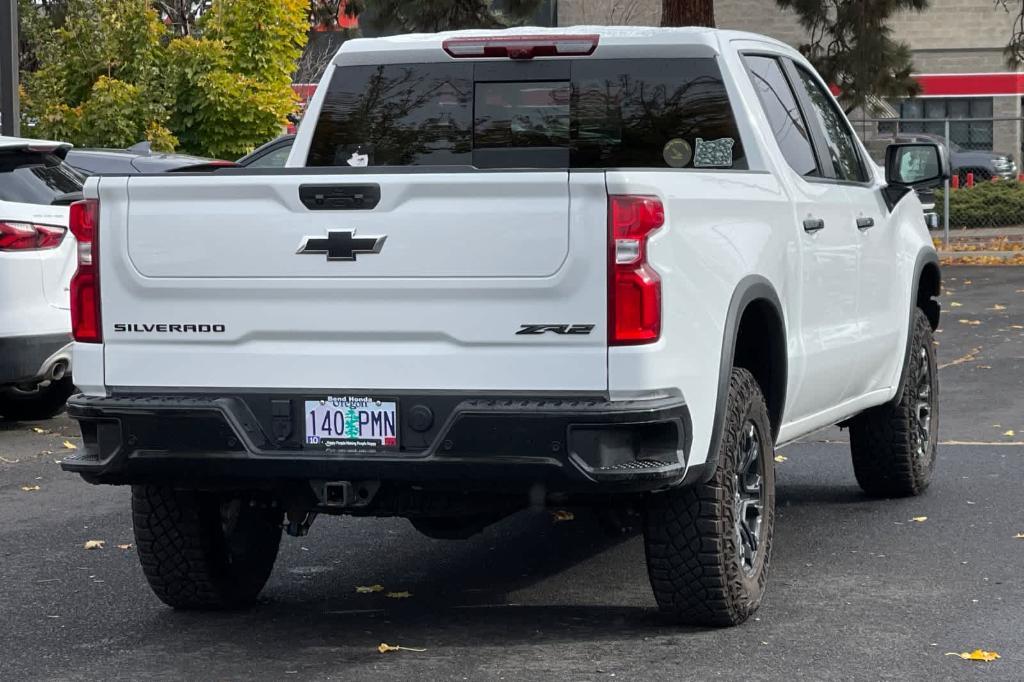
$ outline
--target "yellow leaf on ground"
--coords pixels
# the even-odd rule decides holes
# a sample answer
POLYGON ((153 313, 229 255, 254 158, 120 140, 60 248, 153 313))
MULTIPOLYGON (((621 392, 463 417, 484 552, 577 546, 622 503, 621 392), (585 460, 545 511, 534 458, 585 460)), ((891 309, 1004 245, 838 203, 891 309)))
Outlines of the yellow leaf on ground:
POLYGON ((67 449, 73 450, 78 449, 76 445, 67 440, 66 439, 63 443, 63 447, 67 449))
POLYGON ((381 642, 377 648, 380 653, 384 653, 403 650, 401 651, 425 652, 427 649, 421 648, 404 647, 399 645, 392 645, 381 642))
POLYGON ((916 516, 911 518, 912 521, 920 523, 925 521, 929 518, 926 516, 916 516))
POLYGON ((981 324, 981 320, 965 319, 958 319, 959 323, 967 325, 976 326, 981 324))
POLYGON ((413 595, 407 591, 399 591, 397 592, 389 592, 384 595, 388 598, 397 599, 402 599, 409 598, 413 595))
POLYGON ((40 434, 44 434, 48 432, 44 429, 40 427, 33 427, 32 430, 36 433, 40 434))
POLYGON ((133 548, 133 544, 129 543, 127 544, 120 544, 116 545, 117 548, 123 550, 130 550, 133 548))
POLYGON ((1010 325, 1010 328, 1015 329, 1024 329, 1024 325, 1019 325, 1013 324, 1015 325, 1010 325))
POLYGON ((384 586, 377 584, 367 586, 357 586, 354 590, 358 593, 373 593, 380 592, 384 590, 384 586))
POLYGON ((575 519, 574 513, 569 511, 563 510, 552 511, 552 517, 555 522, 560 522, 571 521, 575 519))
POLYGON ((998 311, 1002 310, 1006 310, 1006 306, 998 304, 994 304, 991 310, 995 310, 998 311))
POLYGON ((1011 429, 1006 431, 1002 434, 1005 436, 1013 436, 1015 435, 1015 431, 1011 429))
POLYGON ((783 455, 777 455, 774 457, 774 461, 780 463, 787 461, 787 457, 783 455))
POLYGON ((950 307, 956 308, 957 307, 962 307, 962 304, 954 301, 950 303, 950 307))
POLYGON ((105 545, 105 540, 89 540, 84 543, 84 549, 89 550, 99 549, 103 549, 105 545))
POLYGON ((987 662, 996 660, 1000 658, 999 653, 987 651, 980 649, 975 649, 974 651, 961 653, 951 652, 946 653, 947 656, 956 656, 964 660, 986 661, 987 662))
POLYGON ((27 492, 31 492, 38 491, 41 489, 39 485, 22 485, 20 487, 22 491, 27 492))
POLYGON ((1013 537, 1016 539, 1024 539, 1024 532, 1020 532, 1022 533, 1018 533, 1013 537))

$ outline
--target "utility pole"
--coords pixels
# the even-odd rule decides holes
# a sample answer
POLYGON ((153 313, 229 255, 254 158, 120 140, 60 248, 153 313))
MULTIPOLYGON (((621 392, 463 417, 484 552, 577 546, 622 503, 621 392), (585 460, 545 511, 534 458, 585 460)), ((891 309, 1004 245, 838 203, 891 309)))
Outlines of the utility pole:
POLYGON ((19 75, 18 4, 17 0, 0 0, 0 134, 11 136, 18 136, 20 131, 19 87, 19 75))

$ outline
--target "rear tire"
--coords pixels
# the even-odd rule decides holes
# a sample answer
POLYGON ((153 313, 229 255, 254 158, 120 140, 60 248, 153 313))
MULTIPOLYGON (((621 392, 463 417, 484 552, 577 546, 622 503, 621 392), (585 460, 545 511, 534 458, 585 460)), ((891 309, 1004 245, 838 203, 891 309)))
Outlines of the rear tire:
POLYGON ((916 308, 913 323, 910 361, 903 378, 900 400, 867 410, 850 421, 850 443, 855 476, 863 491, 872 497, 902 497, 919 495, 928 487, 935 464, 938 433, 938 385, 936 357, 931 326, 922 310, 916 308))
POLYGON ((733 369, 729 383, 726 415, 714 474, 708 482, 647 496, 644 513, 644 537, 649 578, 660 610, 677 623, 707 626, 731 626, 741 624, 759 608, 764 592, 770 560, 774 521, 774 445, 767 408, 759 385, 747 369, 733 369))
POLYGON ((132 489, 132 506, 136 543, 143 570, 151 589, 165 603, 177 609, 216 610, 244 608, 253 604, 270 575, 278 552, 281 534, 281 511, 258 505, 256 499, 243 495, 231 496, 204 492, 176 490, 165 486, 134 485, 132 489))
POLYGON ((52 418, 63 410, 67 400, 76 391, 71 376, 66 376, 58 381, 51 381, 45 386, 38 386, 33 390, 26 391, 15 387, 10 387, 0 390, 0 414, 6 419, 12 421, 32 421, 52 418))

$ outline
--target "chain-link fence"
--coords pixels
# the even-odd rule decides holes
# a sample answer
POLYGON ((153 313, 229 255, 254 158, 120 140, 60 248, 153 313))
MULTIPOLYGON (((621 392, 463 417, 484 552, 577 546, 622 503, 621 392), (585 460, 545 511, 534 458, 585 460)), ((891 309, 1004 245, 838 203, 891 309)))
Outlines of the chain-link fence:
POLYGON ((922 201, 939 215, 939 223, 947 242, 950 231, 972 230, 974 235, 981 236, 996 227, 999 234, 1018 234, 1024 237, 1024 185, 1020 163, 1024 146, 1024 118, 923 119, 857 119, 852 122, 873 159, 881 165, 884 161, 886 145, 896 142, 935 141, 948 149, 953 176, 946 187, 922 193, 922 201))

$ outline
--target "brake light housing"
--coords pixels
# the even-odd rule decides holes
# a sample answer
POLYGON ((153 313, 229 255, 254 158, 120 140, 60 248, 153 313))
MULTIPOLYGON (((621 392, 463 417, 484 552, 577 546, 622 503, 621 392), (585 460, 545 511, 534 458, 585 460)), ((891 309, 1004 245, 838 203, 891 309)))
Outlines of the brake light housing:
POLYGON ((446 39, 442 45, 445 52, 453 58, 490 58, 531 59, 536 57, 588 56, 596 50, 599 40, 599 34, 581 34, 577 35, 541 35, 487 36, 446 39))
POLYGON ((72 334, 75 341, 83 343, 102 343, 102 333, 100 309, 98 247, 98 228, 99 204, 97 199, 86 199, 70 204, 69 227, 78 242, 77 250, 78 262, 77 269, 71 280, 70 295, 72 326, 72 334))
POLYGON ((57 248, 62 242, 66 232, 65 228, 58 226, 12 221, 0 221, 0 252, 45 250, 57 248))
POLYGON ((661 323, 661 278, 647 260, 647 246, 649 235, 664 225, 664 207, 659 197, 643 195, 610 195, 608 206, 609 255, 608 278, 608 345, 620 346, 653 343, 660 339, 661 323))

